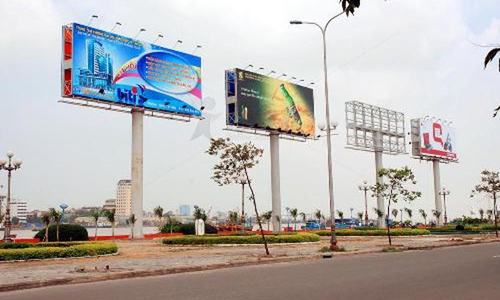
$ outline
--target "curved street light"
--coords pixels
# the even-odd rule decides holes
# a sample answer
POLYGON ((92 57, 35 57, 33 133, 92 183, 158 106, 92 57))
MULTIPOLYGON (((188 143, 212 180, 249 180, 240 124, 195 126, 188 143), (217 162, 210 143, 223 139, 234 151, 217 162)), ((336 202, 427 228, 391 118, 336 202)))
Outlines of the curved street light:
POLYGON ((363 183, 358 186, 358 188, 359 190, 364 192, 365 210, 365 226, 369 226, 368 210, 367 201, 367 193, 370 189, 370 187, 367 182, 368 181, 364 180, 363 183))

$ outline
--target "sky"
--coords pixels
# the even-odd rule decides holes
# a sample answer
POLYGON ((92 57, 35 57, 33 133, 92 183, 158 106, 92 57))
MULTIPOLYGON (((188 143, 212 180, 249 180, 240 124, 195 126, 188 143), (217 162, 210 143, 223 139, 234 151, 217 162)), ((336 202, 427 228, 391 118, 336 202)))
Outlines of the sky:
MULTIPOLYGON (((314 26, 291 26, 289 20, 313 21, 322 24, 341 10, 337 0, 237 1, 142 0, 98 1, 0 0, 0 33, 0 55, 3 59, 0 69, 0 84, 3 96, 0 102, 0 155, 11 149, 25 163, 13 176, 13 197, 27 200, 31 209, 43 209, 65 203, 73 207, 102 205, 106 199, 115 198, 117 180, 130 178, 131 144, 131 115, 74 106, 60 103, 61 26, 74 22, 87 24, 92 15, 98 15, 92 26, 109 31, 117 21, 124 24, 114 32, 127 36, 135 36, 141 27, 147 29, 138 38, 151 42, 161 33, 164 37, 157 44, 171 48, 179 38, 184 43, 175 49, 191 53, 196 45, 201 45, 203 93, 208 108, 205 121, 179 122, 153 118, 145 118, 144 137, 144 209, 149 210, 158 205, 174 211, 182 204, 198 205, 212 211, 225 211, 240 208, 240 185, 220 187, 209 178, 215 159, 206 154, 210 137, 230 137, 239 142, 251 141, 265 150, 261 162, 252 172, 259 210, 266 211, 271 209, 269 138, 225 131, 224 70, 249 64, 315 82, 314 89, 316 122, 324 122, 324 103, 321 34, 314 26), (209 133, 198 137, 197 130, 209 133)), ((338 135, 333 137, 333 172, 336 207, 349 215, 350 207, 356 212, 363 209, 364 199, 357 186, 364 180, 375 181, 374 153, 346 149, 344 102, 355 100, 403 112, 409 132, 409 119, 430 116, 453 121, 456 130, 459 163, 441 165, 441 183, 452 192, 447 200, 448 216, 452 218, 492 207, 487 196, 468 199, 482 169, 500 170, 499 141, 500 118, 492 119, 492 112, 500 103, 498 61, 485 70, 482 62, 489 48, 474 45, 500 44, 500 4, 495 0, 375 0, 365 1, 355 15, 335 19, 327 31, 329 85, 332 118, 339 123, 338 135)), ((305 142, 280 140, 281 188, 282 207, 295 207, 307 213, 317 210, 328 211, 328 183, 325 139, 305 142)), ((386 167, 409 166, 415 172, 422 198, 410 204, 398 203, 395 207, 423 208, 429 212, 434 208, 432 165, 412 158, 408 155, 384 155, 383 162, 386 167)), ((6 193, 6 171, 0 174, 1 194, 6 193)), ((369 207, 377 206, 375 198, 369 198, 369 207)))

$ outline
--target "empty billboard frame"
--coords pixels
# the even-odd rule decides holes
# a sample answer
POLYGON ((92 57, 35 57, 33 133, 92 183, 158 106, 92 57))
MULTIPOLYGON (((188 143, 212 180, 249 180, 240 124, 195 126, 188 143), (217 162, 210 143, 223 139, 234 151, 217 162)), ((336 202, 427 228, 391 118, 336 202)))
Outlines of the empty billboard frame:
POLYGON ((347 147, 358 150, 363 150, 373 152, 380 152, 393 155, 406 154, 405 123, 403 113, 375 106, 357 101, 348 101, 346 104, 346 127, 347 147))

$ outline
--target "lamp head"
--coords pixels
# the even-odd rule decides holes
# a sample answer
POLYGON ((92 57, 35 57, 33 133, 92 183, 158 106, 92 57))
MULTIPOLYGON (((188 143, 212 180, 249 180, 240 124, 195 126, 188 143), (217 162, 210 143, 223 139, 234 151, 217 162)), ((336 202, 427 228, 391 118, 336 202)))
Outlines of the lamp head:
POLYGON ((334 130, 337 128, 339 123, 335 121, 332 121, 331 124, 331 128, 334 130))
POLYGON ((294 20, 290 21, 290 24, 293 25, 298 25, 303 24, 303 22, 298 20, 294 20))
POLYGON ((10 158, 14 156, 14 154, 12 150, 9 150, 6 152, 6 156, 9 158, 10 158))
POLYGON ((5 164, 6 166, 7 160, 3 158, 1 159, 0 160, 0 167, 4 166, 5 164))
POLYGON ((19 167, 21 166, 23 162, 22 160, 18 158, 19 159, 15 159, 14 162, 14 166, 19 167))
POLYGON ((322 122, 320 123, 318 123, 318 128, 322 131, 324 131, 326 128, 326 124, 322 122))

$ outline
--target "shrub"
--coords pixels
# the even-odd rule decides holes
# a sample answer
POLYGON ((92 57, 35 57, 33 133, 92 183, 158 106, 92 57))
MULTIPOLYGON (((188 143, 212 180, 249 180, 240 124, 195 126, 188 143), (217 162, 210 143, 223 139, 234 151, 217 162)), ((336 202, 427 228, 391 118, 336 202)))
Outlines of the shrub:
POLYGON ((465 229, 464 225, 460 224, 458 225, 456 225, 455 230, 461 231, 465 230, 465 229))
POLYGON ((73 257, 92 256, 116 253, 118 249, 115 243, 97 242, 95 243, 74 243, 69 245, 61 243, 49 243, 33 244, 24 248, 10 249, 4 249, 0 250, 0 261, 21 260, 40 259, 73 257))
MULTIPOLYGON (((60 224, 59 231, 60 229, 59 238, 60 241, 89 241, 88 233, 86 228, 80 225, 72 224, 60 224)), ((48 233, 49 242, 54 242, 57 240, 56 235, 56 225, 50 225, 49 228, 49 235, 48 233)), ((38 238, 42 241, 45 236, 45 229, 41 229, 33 238, 38 238)))
MULTIPOLYGON (((369 230, 365 229, 364 230, 348 229, 343 229, 341 230, 337 230, 336 233, 337 236, 387 236, 387 229, 373 229, 369 230)), ((430 231, 425 229, 391 229, 391 236, 409 236, 422 235, 426 235, 430 234, 430 231)), ((313 232, 321 236, 330 236, 331 232, 328 230, 322 230, 320 231, 313 232)))
MULTIPOLYGON (((224 244, 262 244, 263 242, 261 235, 233 236, 204 235, 206 236, 189 236, 169 237, 163 239, 163 244, 168 245, 201 245, 224 244)), ((302 233, 300 234, 274 235, 266 235, 266 239, 268 243, 293 243, 312 242, 316 242, 320 240, 319 235, 308 233, 302 233)))

